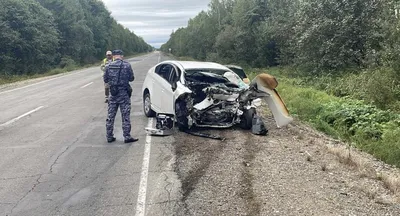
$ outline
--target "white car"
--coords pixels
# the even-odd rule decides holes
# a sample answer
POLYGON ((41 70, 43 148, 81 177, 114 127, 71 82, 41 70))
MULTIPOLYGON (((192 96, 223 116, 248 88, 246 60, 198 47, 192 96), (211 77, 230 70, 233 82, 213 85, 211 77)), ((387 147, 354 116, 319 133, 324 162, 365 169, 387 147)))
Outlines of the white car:
POLYGON ((267 74, 257 76, 250 85, 246 84, 237 74, 227 67, 217 63, 209 62, 185 61, 165 61, 156 65, 149 70, 143 84, 142 90, 143 94, 143 104, 144 114, 148 117, 153 117, 156 113, 173 115, 180 129, 187 129, 193 126, 199 127, 226 128, 238 124, 245 129, 250 129, 252 126, 252 119, 256 112, 255 107, 260 104, 260 98, 267 98, 267 102, 270 108, 273 113, 279 127, 287 124, 293 120, 289 116, 286 108, 275 89, 277 84, 275 79, 267 74))

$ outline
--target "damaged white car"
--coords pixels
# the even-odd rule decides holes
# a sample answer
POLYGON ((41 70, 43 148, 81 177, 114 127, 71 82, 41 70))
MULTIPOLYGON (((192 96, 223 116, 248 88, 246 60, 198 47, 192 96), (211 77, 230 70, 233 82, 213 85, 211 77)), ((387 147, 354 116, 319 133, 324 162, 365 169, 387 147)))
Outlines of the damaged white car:
POLYGON ((265 99, 273 115, 278 127, 284 126, 290 123, 292 119, 289 115, 285 105, 275 89, 277 85, 276 79, 267 74, 260 74, 248 84, 232 70, 225 66, 211 62, 181 61, 165 61, 156 65, 149 70, 143 84, 142 90, 143 94, 143 106, 144 112, 147 117, 154 117, 156 113, 160 114, 173 116, 176 123, 181 130, 185 130, 194 127, 227 128, 235 125, 239 125, 244 129, 251 129, 253 117, 256 115, 256 106, 261 105, 261 99, 265 99))

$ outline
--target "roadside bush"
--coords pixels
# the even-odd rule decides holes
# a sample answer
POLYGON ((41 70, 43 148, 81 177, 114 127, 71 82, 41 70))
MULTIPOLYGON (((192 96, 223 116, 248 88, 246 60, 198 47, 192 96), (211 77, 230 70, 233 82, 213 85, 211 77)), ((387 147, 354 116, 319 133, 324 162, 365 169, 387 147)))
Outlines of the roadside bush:
POLYGON ((366 93, 365 89, 368 81, 366 76, 362 74, 357 74, 351 73, 353 74, 348 74, 342 77, 322 77, 314 84, 318 89, 326 91, 326 92, 335 96, 340 97, 350 96, 356 99, 365 100, 366 98, 366 93), (322 83, 326 86, 318 86, 318 83, 322 83))
POLYGON ((390 107, 390 105, 400 100, 400 84, 398 80, 396 80, 396 76, 394 70, 382 68, 371 72, 368 81, 365 86, 366 96, 367 101, 369 101, 381 108, 386 109, 390 107))
POLYGON ((77 68, 77 64, 76 63, 72 58, 68 57, 65 57, 61 58, 60 64, 59 64, 61 68, 65 69, 65 70, 69 71, 73 70, 77 68))
POLYGON ((400 166, 400 144, 399 140, 400 134, 400 129, 398 126, 397 128, 393 128, 385 130, 384 134, 382 135, 382 139, 377 143, 371 142, 369 143, 367 142, 364 147, 368 152, 372 152, 375 156, 376 157, 390 164, 393 164, 397 166, 400 166))
POLYGON ((360 101, 345 99, 335 101, 324 105, 324 109, 321 114, 321 119, 333 127, 339 129, 344 129, 344 135, 349 138, 355 136, 360 137, 363 139, 369 139, 378 140, 382 139, 382 136, 387 128, 392 128, 393 124, 400 126, 400 115, 387 111, 381 110, 371 105, 367 105, 360 101))
POLYGON ((57 68, 51 70, 46 74, 50 75, 54 75, 62 73, 66 72, 65 71, 65 69, 57 68))
POLYGON ((399 82, 396 78, 395 72, 389 68, 379 68, 374 70, 365 71, 361 73, 351 74, 336 78, 331 78, 327 83, 328 78, 319 79, 317 83, 326 83, 325 89, 320 87, 322 86, 314 85, 319 89, 325 90, 329 93, 339 97, 350 96, 355 99, 365 100, 367 102, 373 104, 382 109, 397 108, 394 104, 400 100, 400 87, 399 82))

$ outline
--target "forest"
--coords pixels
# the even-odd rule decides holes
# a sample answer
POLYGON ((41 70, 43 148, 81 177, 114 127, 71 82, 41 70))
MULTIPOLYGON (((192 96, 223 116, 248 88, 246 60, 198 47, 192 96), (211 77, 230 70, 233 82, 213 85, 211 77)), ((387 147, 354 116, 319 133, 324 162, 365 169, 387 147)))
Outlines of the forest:
POLYGON ((207 11, 203 11, 188 21, 187 27, 176 29, 171 35, 170 40, 161 47, 162 51, 178 57, 200 60, 242 65, 251 78, 264 71, 277 77, 279 84, 278 88, 291 113, 299 119, 330 135, 348 141, 349 146, 355 146, 372 154, 388 163, 400 166, 400 23, 399 11, 400 5, 397 0, 332 0, 328 1, 316 0, 211 0, 207 11))
POLYGON ((12 76, 18 76, 44 73, 53 68, 73 68, 97 62, 105 57, 105 52, 109 49, 123 49, 126 55, 130 55, 150 51, 154 49, 141 38, 117 22, 111 15, 102 1, 98 0, 0 0, 0 70, 0 77, 6 78, 12 76))

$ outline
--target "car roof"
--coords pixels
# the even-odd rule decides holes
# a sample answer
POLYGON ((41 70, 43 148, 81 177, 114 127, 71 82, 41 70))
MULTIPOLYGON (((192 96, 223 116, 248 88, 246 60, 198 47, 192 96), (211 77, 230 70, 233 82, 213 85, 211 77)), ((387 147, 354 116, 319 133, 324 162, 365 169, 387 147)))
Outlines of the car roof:
POLYGON ((179 64, 182 68, 186 70, 189 69, 197 69, 202 68, 213 69, 230 70, 230 69, 223 65, 214 62, 210 62, 192 61, 182 61, 169 60, 159 63, 166 63, 179 64))

